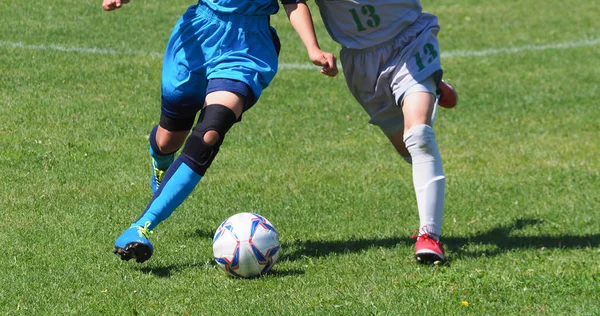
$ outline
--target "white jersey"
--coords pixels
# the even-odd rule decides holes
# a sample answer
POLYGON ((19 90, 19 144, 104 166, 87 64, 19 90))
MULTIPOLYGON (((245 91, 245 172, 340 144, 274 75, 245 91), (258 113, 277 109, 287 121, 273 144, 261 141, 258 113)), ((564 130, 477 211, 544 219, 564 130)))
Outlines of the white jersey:
POLYGON ((333 40, 347 48, 356 49, 361 49, 375 46, 393 39, 405 29, 416 21, 423 11, 419 0, 315 0, 326 28, 333 40))

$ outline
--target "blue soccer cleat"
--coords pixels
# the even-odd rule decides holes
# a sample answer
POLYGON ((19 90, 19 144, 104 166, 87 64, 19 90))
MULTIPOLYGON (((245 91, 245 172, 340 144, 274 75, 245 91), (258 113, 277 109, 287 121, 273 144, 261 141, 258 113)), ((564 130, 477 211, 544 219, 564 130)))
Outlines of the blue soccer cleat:
POLYGON ((136 262, 141 263, 149 259, 153 253, 153 247, 148 238, 150 233, 149 227, 151 223, 147 221, 144 227, 140 226, 133 226, 125 230, 121 236, 119 236, 115 242, 113 253, 120 256, 121 260, 125 260, 136 259, 136 262))
POLYGON ((167 170, 169 166, 173 163, 174 159, 174 153, 164 157, 160 164, 168 166, 163 169, 158 167, 159 163, 152 157, 152 167, 151 188, 153 193, 155 194, 159 187, 165 176, 167 170))

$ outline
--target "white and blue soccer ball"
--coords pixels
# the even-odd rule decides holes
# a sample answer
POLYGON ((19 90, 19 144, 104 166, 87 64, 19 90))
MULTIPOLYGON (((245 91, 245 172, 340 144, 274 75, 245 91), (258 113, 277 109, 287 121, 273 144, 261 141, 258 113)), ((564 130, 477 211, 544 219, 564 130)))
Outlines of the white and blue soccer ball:
POLYGON ((221 269, 231 276, 246 278, 254 277, 265 273, 269 271, 277 261, 280 251, 280 244, 277 231, 273 225, 263 216, 253 213, 244 212, 236 214, 228 218, 219 226, 215 233, 213 240, 213 252, 215 260, 221 269))

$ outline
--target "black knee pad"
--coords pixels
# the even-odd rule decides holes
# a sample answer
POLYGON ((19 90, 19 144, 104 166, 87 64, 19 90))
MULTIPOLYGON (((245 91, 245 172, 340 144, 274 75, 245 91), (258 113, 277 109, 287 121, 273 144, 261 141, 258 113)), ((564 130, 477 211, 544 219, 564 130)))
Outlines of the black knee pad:
POLYGON ((193 129, 185 144, 181 153, 191 160, 195 166, 190 166, 194 171, 203 176, 217 154, 226 134, 236 121, 236 117, 234 112, 225 106, 219 104, 207 105, 201 112, 200 116, 196 125, 193 129), (211 130, 218 133, 218 140, 214 145, 207 144, 204 140, 204 135, 211 130))
POLYGON ((163 113, 161 113, 159 124, 162 128, 172 132, 183 131, 187 131, 191 129, 193 125, 194 121, 195 115, 188 118, 178 119, 171 118, 167 116, 163 113))

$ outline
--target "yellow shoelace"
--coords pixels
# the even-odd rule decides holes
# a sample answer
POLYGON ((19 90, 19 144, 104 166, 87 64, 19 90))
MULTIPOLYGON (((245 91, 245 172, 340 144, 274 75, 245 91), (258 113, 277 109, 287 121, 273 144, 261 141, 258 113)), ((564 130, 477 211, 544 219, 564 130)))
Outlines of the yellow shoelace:
POLYGON ((156 182, 157 186, 160 186, 161 183, 164 178, 165 174, 166 174, 166 170, 162 170, 157 168, 158 167, 154 167, 154 170, 156 178, 156 182))
POLYGON ((143 237, 147 239, 149 239, 149 235, 152 233, 153 233, 149 228, 151 224, 151 222, 150 221, 146 221, 143 227, 138 227, 138 234, 143 237))

